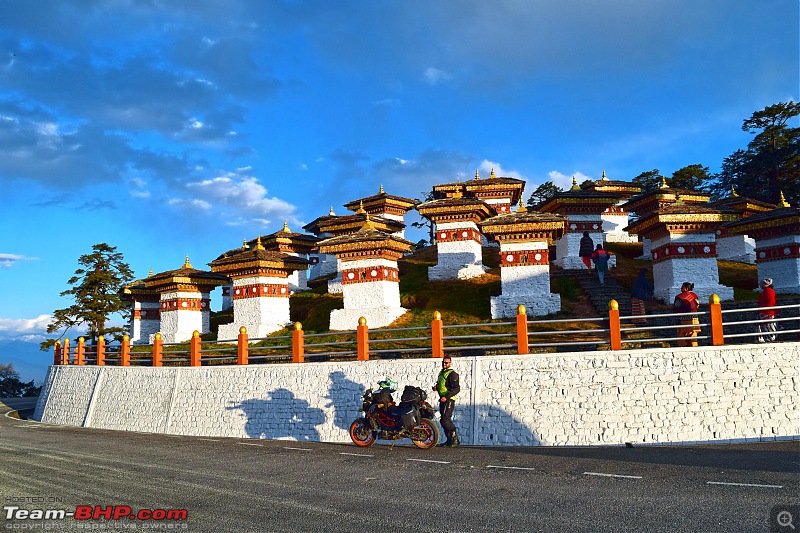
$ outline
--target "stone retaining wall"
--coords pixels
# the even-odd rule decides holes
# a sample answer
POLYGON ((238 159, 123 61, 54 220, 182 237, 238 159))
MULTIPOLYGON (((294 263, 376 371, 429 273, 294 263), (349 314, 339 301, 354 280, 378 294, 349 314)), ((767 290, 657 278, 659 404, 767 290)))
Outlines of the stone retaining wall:
MULTIPOLYGON (((458 357, 453 360, 462 382, 454 419, 464 444, 495 445, 618 445, 624 443, 682 443, 788 439, 800 439, 800 342, 781 344, 502 356, 458 357)), ((348 442, 348 424, 357 417, 362 391, 388 375, 402 385, 415 384, 430 390, 440 367, 438 358, 408 360, 203 367, 103 367, 51 366, 34 417, 42 422, 109 429, 187 435, 348 442)))

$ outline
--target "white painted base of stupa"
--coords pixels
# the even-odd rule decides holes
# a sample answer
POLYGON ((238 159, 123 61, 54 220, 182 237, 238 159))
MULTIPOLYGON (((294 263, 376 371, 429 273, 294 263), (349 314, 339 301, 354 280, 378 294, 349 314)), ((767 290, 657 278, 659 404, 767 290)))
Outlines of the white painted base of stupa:
POLYGON ((160 319, 155 319, 151 320, 144 319, 140 320, 133 320, 131 324, 130 337, 130 344, 145 344, 149 342, 150 337, 160 331, 160 319))
MULTIPOLYGON (((201 335, 209 332, 210 324, 210 313, 207 311, 190 311, 179 310, 175 311, 162 311, 160 317, 160 331, 163 343, 169 343, 186 342, 192 339, 194 331, 199 331, 201 335)), ((150 334, 147 341, 152 344, 155 334, 150 334)))
POLYGON ((606 242, 627 243, 634 243, 638 242, 638 235, 634 234, 630 234, 626 232, 622 231, 616 231, 614 232, 609 232, 605 233, 605 238, 606 242))
MULTIPOLYGON (((709 298, 712 294, 718 295, 721 301, 729 301, 734 300, 734 293, 732 288, 720 284, 710 285, 698 285, 696 282, 693 291, 698 297, 701 305, 707 305, 709 298)), ((681 293, 681 283, 676 286, 666 287, 659 287, 654 290, 654 298, 668 304, 672 304, 676 296, 681 293)))
POLYGON ((311 257, 318 257, 318 263, 310 266, 308 278, 313 280, 317 278, 326 276, 337 272, 337 259, 335 255, 331 254, 320 254, 311 257))
MULTIPOLYGON (((582 232, 578 233, 574 232, 572 233, 567 233, 556 241, 556 258, 552 263, 566 270, 575 270, 586 269, 586 266, 579 255, 580 247, 580 241, 583 236, 582 232)), ((598 244, 605 244, 605 235, 601 232, 589 232, 589 235, 593 242, 592 250, 595 250, 598 244)), ((613 254, 609 261, 609 267, 612 268, 616 266, 616 260, 613 254)), ((598 222, 598 226, 602 227, 599 221, 592 219, 591 222, 598 222)))
POLYGON ((616 214, 602 214, 601 218, 603 226, 604 238, 606 242, 619 242, 623 243, 638 242, 638 236, 635 234, 631 235, 623 230, 629 225, 629 218, 627 213, 621 214, 616 214))
POLYGON ((651 249, 652 251, 652 241, 646 238, 642 238, 642 255, 634 259, 641 260, 648 260, 648 261, 652 260, 651 249))
POLYGON ((758 281, 768 278, 773 278, 773 288, 777 294, 800 294, 800 259, 788 259, 784 260, 776 260, 758 263, 758 281))
POLYGON ((541 316, 556 313, 561 310, 561 302, 559 294, 545 293, 547 294, 515 295, 508 296, 504 295, 490 297, 491 315, 492 319, 509 318, 514 318, 517 314, 517 309, 519 305, 525 305, 527 316, 541 316))
POLYGON ((464 280, 478 277, 486 273, 489 269, 481 264, 473 264, 465 265, 463 263, 456 265, 447 265, 440 264, 428 268, 428 278, 430 281, 445 280, 464 280))
POLYGON ((308 283, 307 285, 308 277, 307 271, 294 271, 287 279, 290 291, 295 292, 300 292, 309 290, 308 283))
POLYGON ((756 259, 755 244, 755 240, 744 235, 739 235, 735 236, 716 238, 716 248, 718 259, 721 259, 750 264, 754 264, 756 259))
POLYGON ((288 320, 283 322, 279 322, 253 323, 249 324, 245 323, 240 323, 220 324, 218 332, 218 341, 234 341, 238 339, 240 327, 244 326, 247 331, 248 339, 252 339, 256 338, 265 337, 275 332, 283 329, 290 325, 288 320))
POLYGON ((365 317, 368 328, 378 328, 388 326, 398 318, 408 311, 402 307, 386 306, 359 309, 345 309, 333 310, 331 313, 329 327, 331 331, 339 331, 354 330, 357 328, 360 317, 365 317))
POLYGON ((708 298, 713 294, 717 294, 722 301, 734 300, 733 288, 719 284, 718 266, 716 258, 708 258, 683 258, 661 261, 653 263, 654 291, 654 297, 659 300, 671 304, 676 296, 681 292, 681 287, 684 282, 689 282, 694 284, 693 292, 697 294, 702 304, 708 303, 708 298))

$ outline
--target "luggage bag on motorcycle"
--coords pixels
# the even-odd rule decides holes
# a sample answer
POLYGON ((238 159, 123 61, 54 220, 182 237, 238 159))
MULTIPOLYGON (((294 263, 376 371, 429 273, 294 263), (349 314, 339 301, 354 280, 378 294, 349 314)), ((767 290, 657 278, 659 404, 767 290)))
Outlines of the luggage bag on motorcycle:
POLYGON ((373 392, 372 397, 373 403, 378 404, 388 405, 393 402, 393 399, 390 392, 385 389, 380 389, 373 392))
POLYGON ((401 422, 405 429, 409 430, 419 425, 421 421, 421 418, 419 410, 415 404, 411 402, 402 402, 398 405, 397 414, 400 418, 401 422))
POLYGON ((405 387, 403 393, 401 397, 401 402, 411 403, 415 405, 419 405, 423 401, 427 400, 427 394, 424 390, 419 387, 411 386, 410 385, 405 387))

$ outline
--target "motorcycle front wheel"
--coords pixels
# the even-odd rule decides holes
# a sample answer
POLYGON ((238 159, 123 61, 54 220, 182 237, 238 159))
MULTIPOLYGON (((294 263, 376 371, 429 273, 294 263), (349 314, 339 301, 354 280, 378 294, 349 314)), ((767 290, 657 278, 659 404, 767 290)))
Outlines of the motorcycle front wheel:
POLYGON ((358 418, 351 424, 349 432, 351 438, 356 445, 362 447, 368 447, 375 443, 376 438, 375 433, 371 428, 368 421, 364 418, 358 418))
POLYGON ((422 449, 428 449, 434 447, 438 444, 440 437, 440 433, 437 425, 434 420, 427 418, 423 418, 420 424, 411 431, 411 439, 414 445, 422 449))

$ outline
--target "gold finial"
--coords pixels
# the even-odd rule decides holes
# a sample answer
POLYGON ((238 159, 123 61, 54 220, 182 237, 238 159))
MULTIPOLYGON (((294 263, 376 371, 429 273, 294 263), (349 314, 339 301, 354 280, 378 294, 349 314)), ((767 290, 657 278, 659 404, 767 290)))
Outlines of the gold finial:
POLYGON ((330 206, 329 215, 331 216, 335 216, 334 210, 333 210, 332 206, 330 206))
POLYGON ((451 197, 454 198, 462 198, 463 196, 463 194, 461 190, 455 190, 457 191, 453 192, 451 197))
POLYGON ((475 178, 476 180, 480 179, 479 173, 478 169, 476 169, 475 174, 475 178))
POLYGON ((523 202, 523 200, 524 199, 520 198, 519 207, 517 211, 517 213, 522 213, 527 212, 527 209, 523 202))
POLYGON ((615 300, 613 299, 609 301, 608 305, 608 309, 611 310, 619 310, 619 303, 615 300))
POLYGON ((358 320, 358 325, 361 326, 365 326, 367 325, 367 321, 366 318, 362 316, 358 320))
POLYGON ((249 249, 246 238, 243 241, 242 249, 245 250, 249 249))
POLYGON ((441 320, 441 314, 439 311, 435 311, 433 315, 433 319, 436 320, 441 320))
POLYGON ((265 250, 265 249, 262 244, 261 240, 261 236, 259 235, 256 241, 256 245, 255 249, 258 250, 265 250))
POLYGON ((709 304, 713 305, 720 304, 720 297, 716 294, 712 294, 709 298, 709 304))
POLYGON ((245 326, 241 326, 239 329, 239 334, 243 335, 247 334, 247 329, 245 326))
POLYGON ((783 191, 781 191, 780 194, 780 198, 779 207, 783 207, 786 208, 791 207, 790 205, 786 200, 783 191))
POLYGON ((367 214, 365 223, 362 225, 361 230, 373 230, 376 228, 375 227, 372 222, 369 214, 367 214))
POLYGON ((668 183, 667 185, 666 179, 663 175, 662 178, 662 182, 660 186, 660 188, 669 188, 668 183))
POLYGON ((380 194, 384 194, 385 192, 383 188, 382 184, 380 184, 379 193, 380 194))
POLYGON ((496 178, 494 170, 492 167, 490 175, 490 179, 494 179, 496 178))
POLYGON ((182 268, 188 269, 189 268, 193 268, 189 261, 189 258, 188 253, 185 258, 185 262, 182 268))
POLYGON ((576 177, 573 174, 572 179, 572 185, 571 190, 580 190, 580 187, 577 183, 576 177))
POLYGON ((731 185, 731 196, 733 197, 737 197, 739 196, 735 189, 735 186, 733 185, 731 185))
POLYGON ((356 214, 366 214, 366 212, 363 207, 363 200, 360 200, 359 203, 359 207, 357 211, 356 210, 356 214))
POLYGON ((200 336, 200 332, 198 330, 194 330, 192 335, 194 339, 195 338, 199 338, 200 336))
POLYGON ((606 175, 606 173, 603 169, 601 179, 603 181, 608 181, 608 179, 606 175))
POLYGON ((675 196, 675 204, 678 205, 684 205, 684 202, 681 196, 679 191, 676 191, 675 196))
POLYGON ((298 331, 302 331, 302 323, 300 322, 295 322, 294 327, 295 330, 298 331))
POLYGON ((284 222, 282 230, 285 233, 290 233, 290 228, 289 230, 288 224, 286 220, 284 220, 284 222))
POLYGON ((153 275, 153 271, 152 267, 150 267, 148 277, 152 277, 153 275))
POLYGON ((526 307, 523 305, 519 305, 517 308, 517 314, 520 315, 526 315, 526 307))

